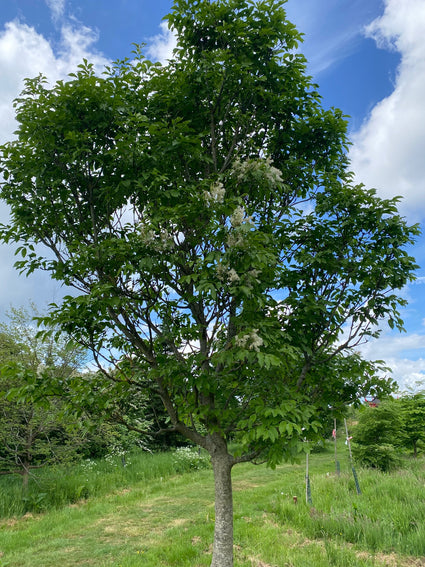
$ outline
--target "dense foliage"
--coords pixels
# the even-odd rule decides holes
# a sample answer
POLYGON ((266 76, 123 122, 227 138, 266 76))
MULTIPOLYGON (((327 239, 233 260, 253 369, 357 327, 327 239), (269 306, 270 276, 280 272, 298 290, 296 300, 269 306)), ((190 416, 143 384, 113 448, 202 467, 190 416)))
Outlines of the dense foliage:
POLYGON ((391 399, 380 404, 376 407, 366 407, 359 415, 358 423, 354 430, 352 448, 354 457, 360 464, 385 471, 388 471, 398 466, 401 462, 399 452, 402 445, 401 435, 402 419, 399 409, 391 399))
POLYGON ((401 455, 406 451, 413 452, 415 459, 420 449, 425 450, 425 397, 423 393, 407 394, 397 399, 389 398, 375 407, 364 406, 358 414, 358 421, 353 432, 353 453, 357 461, 364 466, 379 469, 383 471, 388 471, 401 465, 401 455))
POLYGON ((401 414, 403 423, 402 432, 402 441, 404 445, 413 451, 415 457, 417 457, 419 448, 425 449, 425 396, 423 392, 403 396, 400 400, 401 414))

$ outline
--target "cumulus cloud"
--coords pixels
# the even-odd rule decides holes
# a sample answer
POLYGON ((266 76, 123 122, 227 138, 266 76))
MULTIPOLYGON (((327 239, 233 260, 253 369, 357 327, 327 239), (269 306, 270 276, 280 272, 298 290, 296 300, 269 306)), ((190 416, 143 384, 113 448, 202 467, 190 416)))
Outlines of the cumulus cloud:
POLYGON ((380 359, 387 360, 393 357, 397 354, 403 355, 404 352, 409 351, 417 351, 419 356, 423 352, 425 352, 425 335, 417 333, 405 334, 396 334, 388 333, 383 335, 377 340, 373 340, 362 346, 361 350, 364 356, 369 359, 380 359))
POLYGON ((152 59, 160 62, 164 65, 173 55, 173 51, 175 48, 177 43, 175 34, 169 28, 167 22, 162 22, 160 25, 161 32, 150 39, 147 49, 147 55, 152 59))
POLYGON ((49 67, 49 61, 54 59, 53 52, 48 42, 41 36, 36 33, 32 27, 16 22, 8 22, 0 35, 0 74, 2 78, 0 86, 0 120, 2 127, 0 134, 0 143, 9 139, 14 129, 14 114, 12 102, 22 89, 24 78, 46 72, 49 67))
POLYGON ((0 86, 0 121, 2 125, 0 133, 0 144, 9 139, 15 127, 14 118, 13 99, 17 97, 24 85, 24 78, 43 74, 52 82, 65 77, 81 63, 84 57, 94 63, 99 69, 109 62, 92 47, 98 37, 92 30, 84 26, 68 23, 62 25, 58 49, 55 52, 50 42, 41 35, 32 27, 17 21, 5 23, 4 29, 0 33, 0 75, 2 79, 0 86))
POLYGON ((392 197, 399 195, 404 197, 400 208, 413 222, 425 219, 425 107, 423 103, 425 87, 425 3, 421 0, 386 0, 384 14, 372 22, 364 31, 368 36, 374 39, 379 47, 400 52, 401 58, 392 94, 376 105, 358 132, 353 135, 353 147, 351 151, 352 167, 359 181, 376 188, 381 196, 392 197))
POLYGON ((397 381, 400 391, 411 391, 415 392, 425 389, 425 359, 421 358, 417 360, 411 360, 407 358, 389 358, 386 362, 392 371, 392 378, 397 381))

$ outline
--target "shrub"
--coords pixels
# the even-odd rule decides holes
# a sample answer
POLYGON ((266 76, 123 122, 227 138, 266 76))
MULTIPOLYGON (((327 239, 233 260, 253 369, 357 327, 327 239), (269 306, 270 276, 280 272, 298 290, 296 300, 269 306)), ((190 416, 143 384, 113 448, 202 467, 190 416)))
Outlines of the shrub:
POLYGON ((389 400, 382 403, 377 407, 369 407, 360 412, 358 423, 354 429, 353 434, 353 442, 352 446, 354 459, 360 464, 367 467, 374 468, 384 471, 388 471, 400 466, 400 452, 399 448, 402 442, 401 436, 402 424, 402 419, 394 401, 389 400))
POLYGON ((401 466, 402 461, 400 455, 400 450, 388 443, 379 445, 375 444, 369 445, 361 445, 359 444, 353 445, 353 455, 357 462, 364 466, 371 468, 375 468, 385 472, 391 471, 401 466))

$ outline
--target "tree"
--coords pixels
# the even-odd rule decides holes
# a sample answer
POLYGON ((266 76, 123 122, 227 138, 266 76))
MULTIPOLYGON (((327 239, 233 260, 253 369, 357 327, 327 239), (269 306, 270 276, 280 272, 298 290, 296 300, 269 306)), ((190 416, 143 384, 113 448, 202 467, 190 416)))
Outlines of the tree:
POLYGON ((417 458, 418 446, 419 442, 425 443, 425 397, 423 393, 417 393, 404 396, 400 399, 400 403, 403 423, 402 430, 402 434, 404 445, 413 449, 414 457, 417 458))
POLYGON ((26 490, 31 472, 52 463, 62 463, 83 458, 101 457, 113 450, 127 451, 131 448, 140 447, 148 449, 156 446, 152 440, 140 439, 140 431, 146 437, 151 431, 153 401, 146 403, 144 393, 137 390, 130 391, 126 381, 126 398, 123 394, 123 382, 115 372, 115 381, 108 380, 100 373, 82 371, 88 353, 56 329, 54 333, 41 333, 34 319, 41 316, 33 303, 29 308, 11 308, 8 314, 10 324, 0 323, 0 474, 18 474, 22 476, 24 490, 26 490), (146 405, 147 417, 143 416, 143 409, 146 405))
POLYGON ((44 387, 46 392, 54 393, 64 405, 64 411, 71 418, 84 421, 90 435, 90 442, 87 447, 83 447, 84 451, 95 449, 96 456, 102 456, 102 451, 107 452, 111 445, 120 446, 124 450, 139 448, 150 451, 168 448, 188 443, 183 437, 175 432, 170 432, 167 424, 169 420, 159 397, 147 389, 140 389, 141 379, 136 370, 128 367, 128 361, 124 360, 115 370, 107 373, 101 371, 76 374, 60 384, 54 378, 44 387))
POLYGON ((301 36, 286 18, 282 0, 176 1, 168 20, 178 36, 174 58, 165 66, 148 62, 137 48, 133 60, 118 61, 100 78, 86 60, 67 81, 48 87, 43 77, 27 80, 25 90, 16 101, 17 139, 2 147, 1 166, 4 178, 0 195, 11 208, 12 222, 1 231, 3 242, 19 244, 17 268, 27 274, 42 268, 75 291, 52 307, 49 319, 93 351, 104 373, 118 361, 139 370, 126 376, 130 387, 150 390, 160 397, 169 417, 171 428, 210 452, 215 480, 215 531, 212 567, 232 566, 233 539, 231 470, 235 464, 248 461, 275 463, 298 455, 301 437, 315 438, 318 427, 316 416, 332 407, 334 413, 376 384, 373 364, 363 361, 352 349, 371 336, 378 336, 376 324, 386 317, 391 327, 403 328, 398 309, 404 303, 394 292, 414 277, 415 262, 404 249, 417 233, 417 227, 408 227, 397 211, 397 200, 382 200, 361 185, 354 185, 347 158, 346 120, 339 110, 323 110, 316 87, 305 73, 305 58, 294 53, 301 36))
MULTIPOLYGON (((12 308, 8 314, 11 323, 0 323, 0 474, 18 474, 22 476, 24 489, 27 488, 30 471, 52 462, 59 462, 73 457, 81 431, 76 425, 69 424, 63 416, 61 401, 56 397, 43 396, 45 389, 41 386, 48 380, 59 384, 68 378, 80 367, 85 355, 80 347, 73 345, 62 336, 53 341, 40 338, 29 311, 23 308, 12 308)), ((31 310, 37 312, 32 304, 31 310)))
POLYGON ((403 443, 402 436, 402 429, 403 423, 400 411, 399 403, 395 400, 388 399, 379 404, 377 407, 364 407, 359 416, 358 422, 353 431, 353 454, 356 460, 361 464, 365 466, 378 469, 386 472, 400 465, 401 462, 399 454, 399 450, 403 443))

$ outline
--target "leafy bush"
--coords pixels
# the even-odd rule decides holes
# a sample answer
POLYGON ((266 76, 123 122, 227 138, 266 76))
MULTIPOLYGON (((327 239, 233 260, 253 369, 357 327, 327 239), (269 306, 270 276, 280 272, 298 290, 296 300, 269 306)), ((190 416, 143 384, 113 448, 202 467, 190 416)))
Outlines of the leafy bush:
POLYGON ((360 412, 358 422, 353 432, 353 441, 352 445, 353 455, 356 461, 360 464, 367 467, 378 469, 385 472, 397 468, 400 464, 400 447, 402 443, 402 421, 401 416, 395 401, 389 400, 382 403, 377 407, 369 407, 360 412))
POLYGON ((371 468, 375 468, 385 472, 391 471, 401 466, 402 461, 400 455, 400 451, 393 445, 387 443, 379 445, 377 444, 369 445, 361 445, 359 444, 353 445, 353 454, 357 462, 364 466, 371 468))

